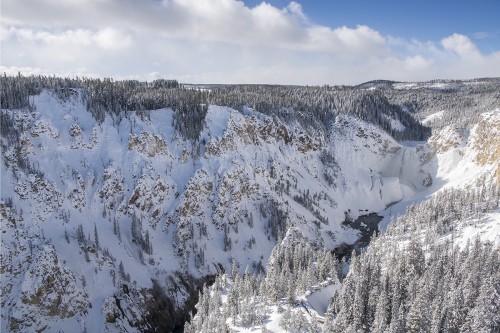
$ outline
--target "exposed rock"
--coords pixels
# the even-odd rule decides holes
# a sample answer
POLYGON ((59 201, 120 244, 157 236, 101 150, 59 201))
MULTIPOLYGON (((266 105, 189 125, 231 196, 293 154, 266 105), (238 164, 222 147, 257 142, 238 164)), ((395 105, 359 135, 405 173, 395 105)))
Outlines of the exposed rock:
POLYGON ((74 208, 80 209, 86 206, 85 186, 85 182, 83 177, 75 169, 72 173, 73 175, 73 179, 74 183, 71 183, 70 188, 69 186, 68 191, 67 198, 71 201, 74 208))
POLYGON ((441 154, 445 153, 453 149, 463 146, 465 143, 465 135, 463 130, 454 126, 447 126, 437 133, 430 137, 428 141, 429 145, 433 148, 436 153, 441 154))
POLYGON ((32 154, 34 153, 34 149, 33 145, 31 141, 28 137, 27 135, 22 135, 22 137, 20 139, 20 145, 21 149, 20 150, 20 154, 23 156, 27 156, 28 154, 32 154))
MULTIPOLYGON (((498 163, 500 160, 500 114, 499 109, 495 112, 482 114, 478 123, 475 128, 475 134, 471 143, 471 147, 477 152, 474 162, 482 166, 488 164, 498 163)), ((500 178, 497 177, 500 173, 499 166, 496 171, 496 179, 500 184, 500 178)))
POLYGON ((55 185, 47 180, 40 178, 40 176, 35 174, 30 174, 26 179, 19 181, 17 185, 14 189, 21 199, 28 200, 32 200, 38 206, 37 214, 41 221, 43 220, 47 213, 50 213, 56 210, 59 206, 60 208, 62 196, 55 185))
POLYGON ((124 185, 124 181, 123 177, 119 168, 118 169, 115 165, 111 165, 104 170, 103 179, 103 184, 99 192, 99 196, 103 201, 105 205, 106 209, 110 210, 114 209, 117 202, 120 203, 123 199, 123 193, 125 189, 124 185))
POLYGON ((132 193, 128 202, 128 206, 131 208, 137 209, 144 214, 148 214, 150 225, 154 227, 159 223, 160 219, 164 216, 163 205, 165 201, 174 197, 177 190, 175 185, 167 182, 166 180, 158 176, 147 175, 143 175, 138 181, 132 193))
POLYGON ((168 149, 166 141, 159 136, 145 131, 144 131, 138 136, 131 134, 129 138, 128 149, 137 151, 150 157, 154 157, 158 155, 169 155, 168 149))
POLYGON ((41 135, 41 134, 45 134, 48 135, 54 139, 58 139, 60 136, 60 132, 54 127, 52 123, 44 119, 43 119, 36 121, 31 129, 31 133, 32 137, 37 137, 41 135))
MULTIPOLYGON (((428 145, 404 146, 378 127, 351 116, 337 116, 336 122, 325 128, 304 125, 307 121, 290 121, 252 111, 244 114, 225 107, 211 106, 198 141, 187 140, 177 134, 172 110, 133 112, 107 115, 98 123, 79 100, 61 101, 46 93, 34 97, 38 113, 12 112, 18 136, 2 137, 2 186, 12 186, 0 205, 2 229, 1 267, 2 279, 2 321, 9 323, 1 327, 13 331, 57 330, 76 331, 133 332, 142 331, 169 331, 183 322, 193 308, 199 286, 207 276, 227 270, 234 261, 243 270, 246 266, 262 269, 278 241, 293 233, 316 245, 332 249, 342 243, 355 241, 355 230, 340 226, 349 208, 353 217, 384 209, 386 204, 404 198, 401 183, 416 189, 430 185, 436 172, 427 166, 436 162, 437 155, 428 145), (90 301, 93 307, 85 314, 90 301), (151 279, 158 281, 152 287, 151 279), (34 168, 26 167, 28 161, 34 168)), ((480 142, 491 152, 494 141, 480 142)), ((488 155, 484 161, 496 160, 488 155)), ((411 189, 404 195, 411 196, 411 189)))
POLYGON ((226 132, 220 137, 209 142, 206 147, 206 154, 219 156, 223 152, 236 150, 238 146, 237 141, 241 140, 244 145, 255 145, 259 146, 267 144, 282 144, 294 146, 299 152, 304 153, 311 151, 315 151, 319 149, 319 142, 311 136, 301 131, 290 130, 285 124, 276 119, 267 118, 263 121, 253 117, 244 117, 240 115, 231 114, 226 132))
POLYGON ((82 130, 81 129, 77 124, 73 124, 69 129, 69 135, 73 137, 76 137, 81 135, 82 134, 82 130))
POLYGON ((12 315, 10 319, 10 326, 13 331, 24 330, 29 327, 34 330, 42 331, 45 325, 44 321, 40 321, 41 317, 52 318, 59 320, 72 317, 76 315, 81 315, 86 311, 88 304, 88 296, 84 291, 77 287, 74 274, 67 268, 62 266, 58 259, 54 249, 45 246, 36 254, 32 263, 26 273, 20 286, 20 297, 13 308, 12 315))

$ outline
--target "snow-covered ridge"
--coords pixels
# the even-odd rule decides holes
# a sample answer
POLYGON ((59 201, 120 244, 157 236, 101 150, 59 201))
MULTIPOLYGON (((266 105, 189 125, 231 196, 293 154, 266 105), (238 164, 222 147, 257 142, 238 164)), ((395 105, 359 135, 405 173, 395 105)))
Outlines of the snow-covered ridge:
POLYGON ((428 116, 424 119, 422 120, 422 124, 427 125, 431 123, 433 121, 437 119, 440 119, 443 115, 445 111, 439 111, 437 112, 432 114, 428 116))
MULTIPOLYGON (((425 190, 407 198, 406 208, 411 201, 418 204, 412 206, 389 227, 386 233, 371 243, 367 251, 351 261, 349 272, 342 284, 327 282, 317 285, 313 279, 304 295, 300 287, 281 294, 281 299, 275 300, 264 286, 277 278, 271 268, 265 279, 257 280, 259 287, 250 294, 233 282, 225 285, 217 284, 205 292, 211 301, 201 302, 197 305, 198 313, 187 326, 188 332, 204 332, 209 327, 246 332, 342 332, 367 327, 369 332, 387 331, 394 327, 404 327, 408 330, 419 328, 427 331, 445 321, 446 315, 460 310, 464 315, 452 323, 463 331, 495 331, 499 325, 494 319, 498 312, 497 302, 499 289, 497 282, 500 239, 499 184, 491 173, 498 161, 476 164, 477 157, 481 152, 473 148, 483 128, 495 127, 495 117, 488 113, 483 115, 479 124, 472 128, 468 137, 461 136, 459 144, 444 147, 444 143, 453 142, 456 133, 448 128, 437 134, 432 141, 437 150, 427 149, 426 158, 432 158, 436 164, 446 162, 450 153, 462 152, 455 163, 439 170, 441 176, 447 176, 447 182, 439 180, 425 190), (390 295, 399 302, 403 297, 405 306, 390 305, 390 295), (454 303, 447 300, 457 294, 464 302, 454 303), (223 294, 215 309, 210 302, 217 299, 221 289, 223 294), (238 306, 233 302, 235 293, 240 296, 238 306), (474 172, 467 172, 467 168, 476 168, 474 172), (427 288, 434 284, 433 292, 427 288), (474 288, 469 284, 474 280, 474 288), (393 311, 386 310, 393 306, 393 311)), ((293 281, 300 281, 302 273, 314 276, 320 269, 321 262, 313 254, 309 254, 309 264, 315 268, 304 271, 296 269, 289 274, 282 274, 282 284, 287 285, 293 281)), ((275 267, 277 261, 293 258, 293 262, 302 262, 293 255, 287 255, 276 250, 267 267, 275 267)), ((285 246, 301 241, 287 236, 281 244, 285 246)), ((422 149, 424 144, 407 143, 407 149, 422 149)))
POLYGON ((223 331, 227 329, 243 332, 342 332, 365 325, 369 332, 385 331, 397 325, 409 329, 436 327, 452 311, 462 310, 465 315, 453 323, 467 332, 472 325, 476 331, 498 324, 490 319, 498 313, 496 306, 490 306, 498 297, 498 286, 490 286, 498 273, 500 235, 499 188, 494 182, 480 188, 448 189, 419 204, 413 206, 381 235, 371 242, 366 252, 362 252, 351 259, 348 275, 342 281, 337 263, 321 250, 309 248, 298 237, 287 237, 273 250, 266 277, 249 277, 248 273, 241 277, 232 272, 232 277, 223 276, 209 289, 204 289, 204 294, 197 306, 198 312, 186 327, 188 332, 223 331), (457 292, 467 302, 447 303, 446 298, 457 292), (398 302, 404 302, 408 307, 390 305, 390 296, 398 302), (436 311, 436 304, 442 304, 444 311, 436 311), (424 313, 427 320, 419 320, 424 313), (434 289, 427 288, 434 283, 434 289), (445 283, 452 278, 453 283, 445 283), (397 320, 404 316, 405 320, 397 320))
POLYGON ((398 90, 424 89, 447 90, 452 90, 459 89, 463 87, 472 86, 484 86, 489 85, 493 82, 498 82, 498 78, 492 78, 490 79, 464 80, 440 80, 425 82, 400 82, 392 83, 392 88, 398 90))
MULTIPOLYGON (((243 114, 227 107, 210 106, 198 142, 185 139, 174 130, 175 114, 171 109, 151 110, 145 118, 143 112, 128 112, 115 117, 107 116, 101 124, 92 117, 78 93, 64 101, 47 90, 32 98, 33 110, 2 110, 2 117, 11 118, 18 137, 2 136, 1 196, 2 226, 2 330, 23 332, 46 327, 50 330, 87 331, 134 331, 147 320, 148 314, 141 309, 145 303, 154 308, 153 278, 178 309, 189 302, 198 282, 211 275, 230 270, 232 261, 238 264, 242 272, 246 266, 257 268, 265 266, 275 245, 292 231, 317 246, 332 249, 342 243, 354 243, 357 232, 340 224, 346 219, 383 210, 391 203, 407 199, 417 192, 427 189, 436 179, 441 153, 435 154, 426 142, 414 147, 400 144, 379 128, 351 116, 339 116, 327 132, 304 127, 297 122, 289 123, 254 111, 243 114), (23 302, 26 292, 41 288, 40 301, 28 306, 23 302), (61 280, 39 278, 52 270, 60 272, 61 280), (28 311, 39 317, 35 322, 22 319, 28 311), (52 302, 53 310, 47 315, 47 302, 52 302), (76 303, 67 304, 73 296, 76 303), (35 263, 30 258, 42 258, 35 263)), ((490 168, 496 155, 476 159, 471 157, 471 164, 485 160, 483 168, 490 168)), ((496 114, 485 118, 481 131, 494 132, 488 125, 496 114)), ((469 148, 474 149, 485 142, 475 139, 469 148)))

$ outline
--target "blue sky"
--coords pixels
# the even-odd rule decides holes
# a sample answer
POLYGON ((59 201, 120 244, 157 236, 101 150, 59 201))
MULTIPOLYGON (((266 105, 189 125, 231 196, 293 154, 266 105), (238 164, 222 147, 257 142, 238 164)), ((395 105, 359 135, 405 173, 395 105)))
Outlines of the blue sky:
MULTIPOLYGON (((482 50, 491 51, 500 49, 500 0, 415 0, 411 1, 405 0, 308 0, 299 1, 305 14, 315 23, 330 26, 347 26, 366 25, 385 35, 400 36, 408 39, 415 38, 421 40, 438 40, 445 36, 457 33, 470 36, 482 50)), ((265 1, 280 8, 288 6, 289 0, 269 0, 265 1)), ((251 7, 260 4, 261 0, 244 0, 246 4, 251 7)))
POLYGON ((70 76, 79 75, 147 80, 158 78, 176 78, 182 82, 201 83, 340 84, 356 84, 375 79, 406 81, 422 81, 440 78, 451 79, 500 76, 500 1, 474 0, 397 1, 377 0, 299 0, 295 1, 271 0, 265 2, 251 0, 99 0, 1 0, 1 71, 12 75, 18 72, 70 76))

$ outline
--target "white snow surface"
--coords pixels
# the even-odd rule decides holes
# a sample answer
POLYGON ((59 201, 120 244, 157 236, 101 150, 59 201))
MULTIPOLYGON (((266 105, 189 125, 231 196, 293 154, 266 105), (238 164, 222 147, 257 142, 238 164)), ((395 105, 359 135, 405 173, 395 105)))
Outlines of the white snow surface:
POLYGON ((437 119, 439 119, 443 117, 445 111, 444 110, 432 114, 428 116, 422 120, 422 124, 427 125, 433 121, 437 119))
MULTIPOLYGON (((482 165, 477 163, 477 157, 483 149, 491 150, 496 147, 484 147, 481 140, 486 136, 476 125, 470 131, 469 135, 464 137, 451 127, 445 127, 440 132, 433 135, 429 140, 435 148, 431 148, 427 143, 416 143, 408 142, 404 144, 411 147, 417 151, 422 151, 424 159, 429 159, 428 165, 432 179, 432 184, 428 187, 419 189, 394 205, 378 213, 385 217, 378 226, 385 229, 392 216, 403 215, 408 206, 430 198, 434 194, 447 188, 464 188, 468 186, 477 186, 477 182, 484 177, 487 182, 494 181, 499 182, 500 180, 494 176, 500 166, 500 161, 496 160, 482 165)), ((490 124, 500 124, 500 112, 496 110, 482 115, 481 119, 490 124)), ((410 176, 412 167, 416 163, 410 163, 409 168, 404 168, 406 176, 410 176)), ((488 132, 487 137, 493 135, 488 132)), ((492 239, 489 235, 486 239, 492 239)), ((493 126, 492 132, 496 131, 493 126)))
POLYGON ((401 132, 403 131, 407 128, 397 119, 395 119, 385 114, 382 114, 383 117, 389 121, 392 129, 401 132))
MULTIPOLYGON (((63 102, 48 91, 33 97, 34 111, 1 110, 15 117, 17 125, 24 128, 21 154, 44 176, 23 173, 15 165, 15 152, 8 147, 3 152, 0 183, 3 203, 12 200, 12 206, 3 204, 1 251, 2 277, 2 331, 28 332, 47 326, 49 331, 84 331, 92 332, 134 330, 124 320, 114 324, 106 323, 107 312, 124 279, 118 275, 118 264, 122 262, 126 273, 131 274, 130 289, 151 288, 151 278, 161 281, 183 271, 197 277, 218 273, 219 263, 227 272, 235 259, 243 270, 261 260, 264 266, 277 240, 266 232, 271 205, 287 212, 289 227, 319 246, 334 248, 342 243, 354 243, 358 233, 341 225, 347 215, 354 219, 361 215, 382 211, 385 226, 392 215, 403 212, 409 204, 423 200, 442 188, 472 183, 481 175, 493 172, 495 165, 476 165, 472 143, 479 134, 472 131, 466 145, 455 148, 451 153, 435 154, 427 143, 401 144, 375 126, 349 116, 338 116, 328 138, 322 133, 302 128, 299 124, 286 124, 248 109, 245 115, 226 107, 210 106, 200 138, 206 143, 198 146, 180 136, 173 128, 173 111, 169 109, 152 110, 148 120, 133 112, 113 118, 109 116, 99 125, 87 110, 79 94, 63 102), (142 221, 142 236, 149 235, 154 254, 142 253, 130 234, 133 214, 142 221), (47 279, 26 274, 33 271, 45 271, 48 267, 57 267, 70 289, 47 288, 47 279), (83 225, 84 237, 90 239, 88 260, 76 239, 78 225, 83 225), (317 197, 314 211, 293 198, 306 194, 317 197), (36 285, 42 287, 41 299, 30 297, 26 304, 22 301, 26 291, 36 285), (70 312, 62 308, 69 296, 74 304, 87 304, 70 312), (326 152, 336 160, 326 166, 319 158, 326 152), (224 250, 224 229, 231 240, 231 251, 224 250), (99 235, 100 249, 94 248, 94 227, 99 235), (23 322, 22 317, 37 316, 37 322, 23 322), (54 313, 46 314, 47 304, 55 306, 54 313), (114 232, 114 220, 120 229, 120 239, 114 232), (328 218, 328 223, 320 222, 318 216, 328 218), (330 185, 325 179, 327 174, 333 181, 330 185), (56 305, 58 296, 62 296, 62 303, 56 305)), ((326 301, 333 291, 328 287, 311 295, 306 299, 319 315, 324 314, 326 301)), ((468 234, 482 234, 498 243, 499 221, 498 212, 488 217, 491 221, 484 230, 463 230, 468 234)), ((278 325, 280 315, 276 313, 267 328, 274 332, 280 332, 278 325)), ((186 296, 180 291, 172 296, 182 305, 186 296)))

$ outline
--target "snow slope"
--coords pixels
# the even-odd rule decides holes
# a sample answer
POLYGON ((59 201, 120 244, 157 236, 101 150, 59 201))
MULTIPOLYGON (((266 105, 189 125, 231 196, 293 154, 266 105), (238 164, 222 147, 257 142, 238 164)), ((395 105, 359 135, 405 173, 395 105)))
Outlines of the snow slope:
MULTIPOLYGON (((249 109, 243 114, 225 107, 210 106, 198 144, 184 139, 174 129, 174 113, 171 109, 153 110, 147 114, 131 112, 106 117, 103 123, 97 123, 87 111, 81 92, 77 90, 66 100, 61 100, 47 90, 32 98, 33 110, 2 110, 2 115, 12 120, 20 142, 2 137, 2 221, 11 220, 2 229, 2 283, 3 289, 2 324, 3 330, 26 331, 48 327, 52 330, 76 328, 91 331, 133 330, 144 325, 149 312, 143 310, 145 305, 151 303, 152 280, 157 280, 180 312, 196 292, 196 283, 229 268, 234 260, 240 268, 265 266, 275 244, 292 228, 314 243, 330 248, 357 240, 357 231, 341 226, 344 219, 384 209, 388 204, 405 197, 401 175, 386 174, 390 163, 403 147, 378 128, 348 116, 339 117, 328 133, 304 128, 298 123, 287 124, 249 109), (59 270, 67 271, 70 290, 48 288, 52 282, 45 278, 35 283, 48 290, 27 306, 22 300, 21 285, 34 285, 33 277, 25 273, 37 269, 29 258, 46 258, 47 246, 59 270), (69 312, 65 308, 63 299, 74 296, 81 305, 69 312), (32 312, 41 319, 35 323, 21 319, 32 312), (50 314, 45 313, 46 302, 52 302, 54 309, 50 314), (194 282, 190 287, 182 283, 183 278, 194 282), (118 310, 119 299, 128 308, 118 310)), ((35 264, 50 269, 50 261, 43 259, 35 264)))
MULTIPOLYGON (((454 189, 468 191, 476 189, 477 193, 484 193, 484 186, 495 184, 500 185, 500 180, 497 176, 500 161, 498 153, 500 146, 497 140, 498 136, 500 115, 499 110, 481 114, 478 123, 469 130, 459 129, 449 126, 436 133, 426 142, 406 142, 390 155, 389 162, 382 159, 374 161, 370 160, 370 151, 365 151, 360 161, 349 160, 340 169, 350 167, 349 173, 361 179, 363 172, 356 167, 368 163, 384 173, 381 180, 393 177, 400 187, 391 187, 392 194, 398 202, 379 213, 385 216, 379 227, 386 228, 391 219, 398 215, 403 215, 410 205, 421 203, 454 189)), ((283 319, 291 312, 291 321, 297 331, 297 327, 307 327, 306 331, 321 330, 321 323, 325 320, 326 312, 335 290, 341 290, 341 284, 330 284, 324 287, 297 297, 298 304, 292 305, 283 300, 279 306, 269 306, 263 324, 242 326, 228 321, 230 329, 240 332, 287 332, 289 320, 283 319)), ((478 239, 484 242, 490 242, 496 247, 500 246, 500 216, 498 208, 485 214, 469 215, 450 222, 453 226, 442 234, 439 241, 450 241, 462 248, 478 239)), ((343 139, 356 132, 354 122, 342 124, 341 129, 350 128, 335 138, 335 147, 339 156, 347 156, 350 150, 356 151, 360 147, 347 140, 349 144, 343 147, 343 139)), ((409 242, 403 235, 400 246, 409 242)), ((489 198, 490 202, 498 204, 498 198, 489 198)))
MULTIPOLYGON (((500 164, 499 153, 500 145, 496 139, 500 130, 500 110, 493 111, 482 114, 478 123, 469 130, 456 128, 452 125, 445 127, 431 137, 427 143, 406 143, 410 146, 416 146, 415 150, 421 150, 422 159, 429 161, 430 171, 432 182, 429 187, 421 189, 380 213, 384 217, 379 226, 384 229, 390 221, 391 216, 402 215, 408 206, 429 198, 434 194, 449 188, 463 188, 467 186, 477 186, 484 182, 495 182, 500 185, 500 164)), ((404 169, 407 174, 415 174, 410 167, 404 169)))
MULTIPOLYGON (((244 114, 226 107, 210 106, 199 142, 187 141, 174 130, 175 114, 169 109, 123 113, 118 116, 108 116, 99 124, 87 111, 81 92, 77 91, 67 100, 61 100, 48 90, 32 98, 33 110, 2 110, 2 116, 12 119, 18 139, 2 137, 1 189, 2 249, 2 331, 30 332, 37 329, 99 332, 137 331, 147 327, 160 304, 155 302, 163 297, 171 302, 170 329, 182 321, 201 284, 215 274, 230 270, 231 263, 236 262, 241 272, 248 266, 256 269, 265 266, 275 245, 293 231, 314 245, 331 249, 343 243, 353 244, 359 236, 357 231, 342 225, 343 220, 382 210, 394 202, 402 202, 385 211, 387 215, 405 207, 412 201, 429 195, 446 185, 477 179, 478 175, 498 169, 498 157, 478 153, 479 146, 496 142, 480 142, 479 130, 494 133, 499 111, 485 116, 482 127, 472 131, 465 146, 461 143, 451 152, 437 153, 431 144, 405 145, 397 142, 379 128, 350 116, 339 116, 327 132, 302 127, 299 123, 287 123, 247 108, 244 114), (459 156, 467 163, 454 167, 459 156), (48 272, 60 272, 55 280, 48 272), (161 285, 161 298, 155 284, 161 285)), ((323 309, 321 297, 310 296, 311 307, 323 309)))

